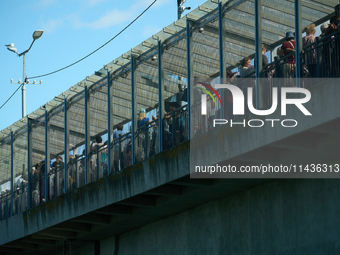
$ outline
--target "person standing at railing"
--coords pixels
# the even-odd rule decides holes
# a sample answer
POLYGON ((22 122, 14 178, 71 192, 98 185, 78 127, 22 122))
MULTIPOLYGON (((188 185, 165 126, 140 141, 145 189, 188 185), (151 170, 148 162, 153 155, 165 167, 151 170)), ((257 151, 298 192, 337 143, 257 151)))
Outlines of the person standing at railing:
POLYGON ((304 61, 308 68, 308 70, 311 76, 311 78, 315 78, 317 73, 316 66, 316 54, 315 45, 309 47, 308 46, 316 42, 315 33, 316 32, 315 28, 315 24, 309 24, 311 25, 307 26, 307 34, 302 40, 304 49, 305 48, 307 47, 309 48, 305 50, 305 56, 304 61))
POLYGON ((125 146, 124 147, 124 153, 123 151, 124 157, 124 163, 123 161, 124 167, 128 167, 132 165, 132 140, 131 129, 131 125, 130 127, 130 134, 126 137, 127 141, 125 146))
POLYGON ((42 160, 39 173, 39 193, 40 197, 39 198, 39 203, 45 201, 45 164, 46 166, 45 161, 46 160, 42 160))
POLYGON ((141 108, 139 114, 139 116, 137 120, 137 126, 139 130, 138 133, 138 143, 139 153, 137 153, 139 156, 139 161, 142 160, 144 160, 148 155, 147 144, 146 144, 148 137, 145 136, 148 134, 148 130, 146 130, 150 120, 146 117, 146 113, 145 109, 141 108))
MULTIPOLYGON (((330 66, 331 72, 330 76, 333 77, 338 75, 339 71, 339 65, 340 67, 339 60, 339 43, 340 45, 339 39, 339 35, 337 34, 333 40, 328 39, 331 41, 327 44, 328 48, 327 52, 329 51, 331 55, 330 60, 330 66)), ((326 30, 325 33, 325 37, 326 37, 337 31, 339 31, 338 25, 339 19, 335 14, 334 16, 332 16, 330 20, 330 24, 326 30)))
POLYGON ((115 171, 119 171, 119 167, 120 165, 120 169, 123 170, 124 166, 122 151, 124 147, 122 140, 121 142, 121 138, 125 133, 123 130, 123 124, 119 124, 117 125, 117 129, 113 134, 113 140, 117 139, 116 140, 114 146, 114 167, 115 171))
MULTIPOLYGON (((165 111, 164 112, 163 127, 162 138, 163 150, 167 149, 171 147, 171 136, 170 132, 169 121, 171 120, 171 116, 165 111)), ((159 132, 158 127, 159 113, 157 110, 157 115, 156 117, 152 116, 152 120, 155 122, 153 126, 152 137, 152 145, 151 143, 153 153, 151 154, 153 155, 158 153, 160 148, 159 147, 159 141, 160 137, 158 133, 159 132)))
POLYGON ((67 167, 68 171, 68 190, 71 190, 76 188, 76 161, 74 156, 72 155, 69 156, 68 169, 67 167))
POLYGON ((262 44, 262 63, 263 73, 262 71, 263 75, 260 77, 264 77, 267 78, 271 75, 270 66, 268 66, 269 62, 269 61, 266 55, 265 54, 267 51, 264 44, 262 44))
POLYGON ((52 164, 50 176, 50 199, 54 197, 54 195, 58 195, 63 193, 62 189, 64 181, 64 175, 62 158, 59 154, 56 159, 52 164), (55 194, 55 192, 56 191, 59 193, 55 194))
POLYGON ((255 71, 254 66, 251 66, 251 59, 247 57, 246 57, 241 60, 240 79, 241 78, 249 77, 250 74, 255 71))
POLYGON ((98 148, 102 146, 103 145, 101 136, 97 135, 96 135, 90 146, 91 154, 92 154, 90 162, 90 171, 91 181, 97 180, 98 176, 97 175, 97 160, 98 148))
POLYGON ((40 167, 40 163, 37 163, 36 165, 32 167, 31 181, 32 201, 32 205, 35 206, 39 203, 39 194, 38 189, 39 191, 39 177, 40 167))
POLYGON ((184 142, 185 128, 185 115, 183 115, 187 113, 183 113, 183 109, 177 109, 174 107, 170 107, 170 111, 172 112, 172 118, 170 130, 174 131, 175 132, 174 136, 174 140, 172 146, 176 145, 180 143, 184 142))
POLYGON ((86 162, 85 148, 82 152, 81 159, 80 158, 79 174, 79 183, 78 187, 84 186, 85 184, 85 167, 86 163, 85 160, 86 162))
POLYGON ((320 36, 321 38, 325 36, 325 33, 327 29, 329 26, 330 25, 326 22, 324 23, 320 26, 321 33, 320 36))
MULTIPOLYGON (((283 43, 281 47, 281 48, 283 52, 283 57, 295 52, 295 38, 293 32, 287 32, 286 35, 286 42, 283 43)), ((295 60, 294 56, 291 56, 286 59, 286 63, 284 65, 284 78, 292 78, 295 68, 295 60)))

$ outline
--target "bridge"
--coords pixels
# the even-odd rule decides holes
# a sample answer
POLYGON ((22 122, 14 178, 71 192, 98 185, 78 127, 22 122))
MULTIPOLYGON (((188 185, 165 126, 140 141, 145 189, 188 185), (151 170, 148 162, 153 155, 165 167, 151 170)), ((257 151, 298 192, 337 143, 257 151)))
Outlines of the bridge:
MULTIPOLYGON (((339 250, 337 238, 339 222, 337 215, 339 207, 338 154, 340 117, 339 106, 339 56, 325 56, 325 50, 338 41, 338 31, 320 39, 302 51, 302 32, 309 23, 321 24, 333 15, 336 1, 313 0, 307 3, 298 1, 208 1, 184 17, 123 55, 34 112, 0 133, 0 178, 2 186, 9 183, 10 189, 1 195, 0 222, 0 254, 218 254, 274 254, 336 254, 339 250), (245 92, 250 86, 254 91, 253 101, 260 109, 267 110, 274 100, 271 88, 301 88, 310 91, 311 99, 303 105, 313 116, 305 116, 298 107, 287 107, 287 119, 294 119, 298 125, 289 128, 279 125, 283 117, 279 110, 270 115, 270 119, 281 120, 274 127, 269 124, 259 128, 242 125, 252 119, 266 121, 248 110, 243 117, 230 115, 228 95, 219 90, 225 107, 213 107, 213 100, 208 100, 208 116, 199 118, 201 105, 196 105, 194 84, 197 76, 211 81, 217 78, 235 84, 245 92), (297 171, 268 175, 263 172, 233 176, 206 173, 199 174, 189 170, 195 165, 232 165, 239 169, 243 166, 286 166, 297 171), (260 63, 262 42, 271 52, 284 41, 285 31, 296 30, 296 43, 301 50, 264 66, 260 63), (296 68, 296 78, 280 76, 280 69, 295 57, 297 66, 302 66, 302 59, 313 51, 316 55, 317 78, 302 79, 303 69, 296 68), (226 71, 234 69, 244 57, 254 57, 257 64, 249 77, 227 80, 226 71), (36 180, 31 168, 39 162, 54 160, 59 154, 65 163, 52 170, 46 163, 36 180), (135 117, 142 107, 149 115, 158 113, 158 118, 139 128, 135 117), (242 124, 214 127, 207 117, 231 120, 242 124), (113 130, 120 124, 124 125, 125 134, 113 139, 113 130), (106 141, 91 149, 91 142, 98 135, 106 141), (21 177, 21 182, 16 184, 15 178, 21 177)), ((300 99, 299 94, 291 97, 300 99)))

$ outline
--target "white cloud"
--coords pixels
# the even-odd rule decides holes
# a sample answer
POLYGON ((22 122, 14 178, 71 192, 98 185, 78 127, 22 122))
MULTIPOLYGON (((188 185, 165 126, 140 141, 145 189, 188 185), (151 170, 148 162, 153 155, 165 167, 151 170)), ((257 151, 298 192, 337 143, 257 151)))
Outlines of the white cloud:
POLYGON ((88 23, 77 21, 76 24, 77 27, 89 27, 95 29, 100 29, 110 27, 124 22, 129 20, 133 17, 134 13, 133 11, 120 11, 116 9, 114 9, 98 19, 96 21, 88 23))
POLYGON ((60 20, 52 20, 46 23, 43 23, 42 26, 44 31, 48 33, 50 33, 57 29, 59 27, 63 25, 64 21, 63 19, 58 19, 60 20))
MULTIPOLYGON (((91 28, 95 30, 100 29, 111 27, 120 24, 130 21, 138 15, 139 15, 141 11, 148 7, 155 0, 137 0, 134 4, 129 6, 127 10, 121 10, 115 9, 108 11, 102 16, 91 22, 85 21, 84 20, 80 13, 84 13, 85 10, 93 8, 93 6, 102 3, 108 0, 86 0, 87 6, 83 8, 81 12, 78 11, 66 17, 54 20, 51 20, 46 23, 43 23, 43 27, 46 32, 52 32, 63 25, 68 24, 72 24, 76 28, 91 28)), ((160 29, 150 26, 145 28, 143 34, 147 35, 158 32, 160 29)), ((169 0, 158 0, 151 8, 158 7, 171 1, 169 0)), ((40 4, 48 5, 52 5, 56 0, 40 0, 40 4)))
MULTIPOLYGON (((131 6, 128 10, 122 11, 115 9, 107 13, 103 16, 96 20, 96 21, 88 23, 77 21, 76 24, 77 27, 89 27, 94 29, 98 29, 110 27, 119 24, 123 23, 127 21, 130 21, 135 17, 144 9, 150 5, 155 0, 138 0, 136 3, 131 6)), ((171 1, 169 0, 157 0, 157 1, 153 6, 153 7, 157 7, 167 3, 171 1)), ((106 0, 89 0, 95 2, 105 1, 106 0)))
POLYGON ((146 26, 143 30, 143 36, 146 37, 150 37, 155 34, 159 32, 162 29, 160 28, 155 26, 149 25, 150 26, 146 26))
MULTIPOLYGON (((137 9, 145 8, 149 6, 150 4, 154 2, 154 0, 141 0, 137 1, 133 6, 132 4, 132 8, 137 9)), ((162 6, 162 5, 167 3, 171 1, 169 0, 157 0, 153 5, 153 7, 157 7, 162 6)))
POLYGON ((94 6, 101 3, 108 1, 106 0, 88 0, 88 5, 93 6, 94 6))
POLYGON ((43 7, 48 7, 52 5, 57 1, 54 0, 40 0, 39 5, 43 7))

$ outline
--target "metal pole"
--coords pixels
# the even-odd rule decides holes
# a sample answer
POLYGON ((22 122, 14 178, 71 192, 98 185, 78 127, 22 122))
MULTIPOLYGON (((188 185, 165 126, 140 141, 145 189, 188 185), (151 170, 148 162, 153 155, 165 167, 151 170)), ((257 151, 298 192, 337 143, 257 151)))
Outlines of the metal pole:
POLYGON ((225 65, 226 52, 225 47, 226 49, 225 42, 225 18, 223 14, 223 7, 222 2, 219 2, 218 5, 219 25, 219 52, 220 72, 220 78, 226 78, 226 63, 225 65))
POLYGON ((88 184, 89 178, 88 179, 89 169, 89 155, 90 151, 89 146, 90 140, 89 115, 89 101, 88 103, 89 96, 88 89, 86 85, 84 90, 85 96, 85 184, 88 184))
POLYGON ((301 0, 295 0, 294 4, 295 10, 295 46, 296 52, 295 50, 296 68, 296 87, 300 87, 301 67, 301 60, 302 40, 302 26, 301 7, 301 0))
POLYGON ((48 113, 45 105, 45 179, 44 177, 45 183, 45 201, 48 201, 48 189, 49 185, 48 178, 48 173, 50 161, 49 144, 49 126, 48 113))
POLYGON ((158 40, 158 87, 159 99, 158 103, 159 107, 158 128, 159 148, 159 152, 161 152, 163 148, 163 128, 164 110, 164 102, 163 98, 164 90, 164 75, 163 66, 162 53, 161 42, 162 41, 158 40))
POLYGON ((136 148, 135 137, 135 133, 137 128, 136 117, 137 108, 136 95, 136 86, 135 79, 136 79, 135 74, 135 59, 133 55, 131 53, 131 93, 132 113, 132 157, 132 164, 135 164, 136 148))
POLYGON ((262 69, 262 31, 261 26, 262 28, 261 7, 261 0, 255 0, 255 72, 256 78, 260 78, 260 76, 262 69))
POLYGON ((322 56, 322 52, 320 46, 320 40, 318 36, 316 39, 316 47, 315 45, 316 51, 316 67, 317 73, 316 75, 319 79, 320 77, 320 56, 322 56))
POLYGON ((26 116, 26 95, 25 80, 26 76, 25 78, 25 54, 23 54, 23 73, 22 90, 22 118, 26 116))
POLYGON ((32 187, 31 178, 32 180, 31 169, 32 169, 31 162, 32 150, 31 146, 32 136, 31 129, 30 120, 27 115, 27 167, 28 165, 27 174, 28 187, 27 190, 27 209, 30 209, 31 207, 32 195, 31 185, 32 187))
POLYGON ((188 138, 190 141, 191 135, 191 96, 191 86, 193 74, 192 65, 192 57, 191 46, 192 42, 191 35, 190 27, 190 23, 187 18, 186 25, 187 45, 187 92, 188 112, 188 138))
POLYGON ((10 132, 11 142, 11 174, 11 201, 10 206, 11 204, 10 211, 10 216, 13 216, 13 211, 14 203, 13 205, 14 199, 14 159, 13 155, 14 147, 14 138, 13 131, 10 132))
POLYGON ((262 27, 261 6, 261 0, 255 0, 255 53, 255 66, 256 88, 256 108, 259 109, 262 107, 262 93, 262 85, 259 78, 260 78, 262 69, 262 27))
POLYGON ((177 19, 180 19, 182 17, 182 13, 181 8, 183 4, 183 2, 184 1, 180 0, 180 3, 178 0, 177 13, 177 19))
MULTIPOLYGON (((221 83, 225 83, 226 81, 226 65, 225 61, 226 57, 225 33, 225 18, 223 12, 223 6, 221 0, 218 4, 219 28, 219 55, 220 69, 220 73, 221 83)), ((225 107, 224 108, 221 104, 221 118, 226 118, 225 111, 225 107)), ((225 91, 221 88, 220 93, 223 101, 225 98, 225 91)))
POLYGON ((66 193, 68 189, 68 172, 69 154, 69 127, 68 108, 67 99, 65 96, 64 103, 64 162, 64 193, 66 193))
POLYGON ((113 106, 111 100, 112 99, 111 90, 110 72, 107 68, 107 101, 108 121, 108 136, 107 151, 108 155, 107 159, 108 169, 108 174, 112 173, 111 172, 111 136, 112 122, 111 113, 111 109, 113 106))

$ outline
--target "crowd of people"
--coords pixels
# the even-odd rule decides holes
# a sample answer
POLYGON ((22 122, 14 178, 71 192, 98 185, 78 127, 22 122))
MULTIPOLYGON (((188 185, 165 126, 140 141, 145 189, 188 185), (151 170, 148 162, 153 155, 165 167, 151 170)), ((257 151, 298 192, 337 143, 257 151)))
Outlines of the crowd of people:
MULTIPOLYGON (((52 199, 66 191, 85 185, 85 160, 89 157, 89 170, 88 181, 92 182, 108 174, 108 146, 111 146, 113 158, 112 172, 118 172, 132 165, 132 139, 136 138, 135 161, 142 161, 160 152, 159 139, 162 139, 163 150, 167 149, 188 139, 186 128, 188 119, 184 107, 171 107, 169 112, 164 111, 163 125, 163 133, 161 138, 159 134, 159 113, 150 120, 147 116, 144 108, 140 109, 137 118, 137 130, 134 136, 129 132, 125 132, 123 124, 117 124, 111 138, 111 144, 103 143, 101 135, 96 135, 90 145, 90 155, 86 158, 84 149, 82 155, 70 155, 67 167, 67 187, 65 187, 64 165, 62 156, 58 155, 53 163, 48 163, 43 160, 32 167, 31 176, 31 182, 32 206, 36 206, 47 199, 52 199), (47 193, 45 188, 47 179, 48 186, 47 193), (48 164, 46 177, 46 164, 48 164)), ((302 54, 302 62, 311 78, 317 77, 318 73, 322 77, 329 76, 331 71, 337 75, 340 73, 339 68, 340 41, 339 36, 332 35, 339 30, 339 4, 335 8, 335 15, 331 17, 329 24, 325 23, 320 26, 321 33, 319 37, 322 47, 321 51, 322 57, 318 56, 315 35, 316 31, 314 23, 308 26, 302 41, 304 50, 302 54), (317 68, 318 60, 327 72, 320 72, 317 68)), ((282 59, 280 62, 282 67, 276 77, 293 78, 296 71, 295 51, 295 35, 290 31, 286 33, 285 42, 277 49, 277 55, 282 59)), ((234 82, 236 76, 242 78, 252 76, 255 70, 250 58, 246 57, 241 61, 239 76, 235 72, 227 71, 228 82, 234 82)), ((27 205, 19 201, 27 201, 23 195, 27 185, 27 174, 16 186, 15 192, 14 207, 17 212, 27 205)), ((262 44, 262 57, 263 77, 269 77, 274 75, 275 68, 270 64, 266 55, 266 48, 262 44)), ((8 203, 9 192, 2 192, 0 196, 0 220, 5 217, 6 210, 10 207, 8 203)), ((227 101, 232 104, 232 98, 227 92, 227 101)))
MULTIPOLYGON (((81 186, 85 185, 85 149, 81 155, 70 155, 67 167, 67 189, 65 189, 63 156, 58 155, 53 162, 48 164, 47 169, 47 178, 45 179, 46 164, 45 159, 37 163, 32 167, 30 187, 32 196, 32 206, 35 206, 45 201, 53 198, 69 190, 75 189, 81 186), (48 186, 46 195, 45 184, 46 179, 48 186)), ((158 119, 158 112, 156 117, 152 115, 152 121, 146 115, 146 111, 142 108, 139 112, 137 118, 136 145, 136 161, 141 161, 154 155, 159 152, 158 119)), ((123 131, 124 127, 123 124, 117 124, 111 138, 111 144, 113 159, 112 172, 117 172, 122 170, 127 167, 132 165, 132 135, 123 131)), ((179 109, 172 107, 170 112, 164 111, 163 132, 163 149, 166 149, 185 140, 186 113, 183 108, 179 109)), ((96 135, 90 145, 90 151, 88 164, 89 168, 88 182, 92 182, 108 174, 108 164, 107 160, 108 156, 108 140, 103 144, 101 135, 96 135)), ((22 195, 27 189, 27 175, 24 176, 22 185, 16 185, 16 204, 27 200, 22 195)), ((5 200, 6 192, 0 195, 0 201, 5 200)), ((14 206, 18 211, 19 206, 14 206)), ((2 207, 7 203, 3 202, 2 207)))
MULTIPOLYGON (((339 48, 340 46, 339 35, 334 35, 335 32, 339 31, 339 4, 334 7, 335 14, 331 18, 329 23, 323 23, 320 27, 319 45, 316 45, 317 38, 315 36, 316 31, 315 24, 310 24, 306 30, 306 34, 302 39, 302 44, 303 48, 302 55, 302 78, 316 78, 318 74, 321 77, 331 77, 339 75, 339 48), (318 60, 322 70, 317 70, 317 66, 318 60), (316 52, 320 49, 319 54, 316 52)), ((296 74, 296 62, 294 53, 296 49, 294 32, 288 31, 286 34, 285 41, 281 46, 277 48, 277 54, 280 58, 279 65, 276 75, 273 66, 268 66, 268 59, 265 55, 266 50, 264 45, 262 45, 262 66, 265 67, 262 71, 262 77, 274 76, 278 78, 293 78, 296 74)), ((240 71, 238 77, 243 78, 250 77, 254 77, 255 68, 251 64, 251 58, 246 57, 240 61, 240 71)))

